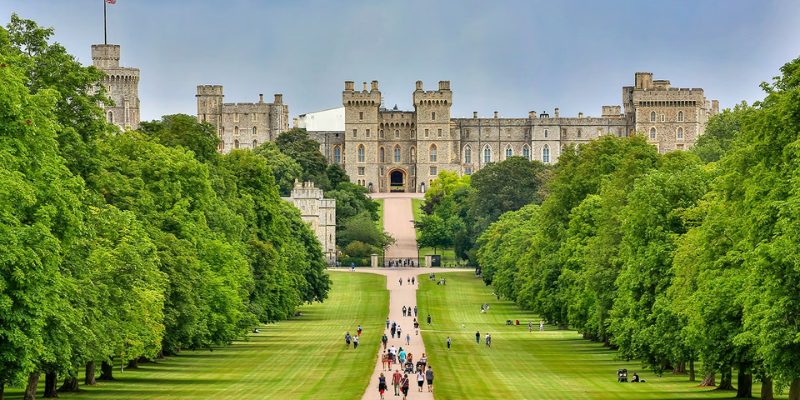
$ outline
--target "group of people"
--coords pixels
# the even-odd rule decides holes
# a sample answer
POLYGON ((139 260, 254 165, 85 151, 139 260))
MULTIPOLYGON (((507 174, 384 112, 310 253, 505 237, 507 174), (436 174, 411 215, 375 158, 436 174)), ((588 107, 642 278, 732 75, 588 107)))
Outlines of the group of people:
MULTIPOLYGON (((492 340, 491 336, 488 332, 485 337, 485 343, 487 347, 491 348, 492 340)), ((481 343, 481 335, 479 331, 476 331, 475 336, 477 345, 481 343)), ((448 343, 448 349, 449 347, 449 342, 448 343)), ((449 337, 448 340, 449 341, 449 337)))
MULTIPOLYGON (((407 399, 411 384, 409 374, 416 374, 418 386, 418 392, 422 392, 425 384, 427 381, 427 388, 428 392, 433 392, 434 374, 432 367, 428 365, 424 353, 422 357, 417 363, 417 368, 416 372, 405 368, 401 374, 400 369, 396 369, 392 375, 391 383, 394 389, 394 395, 398 396, 402 395, 403 400, 407 399)), ((381 373, 379 377, 378 385, 378 389, 381 399, 384 399, 384 395, 388 387, 385 374, 381 373)), ((391 373, 391 366, 389 369, 391 373)))
MULTIPOLYGON (((402 308, 402 314, 404 317, 408 316, 408 317, 412 316, 412 307, 408 306, 407 308, 405 305, 402 308)), ((413 308, 413 316, 416 317, 418 312, 417 308, 415 305, 413 308)))
MULTIPOLYGON (((417 277, 413 276, 409 278, 406 278, 406 283, 412 285, 414 285, 416 282, 416 278, 417 277)), ((398 279, 400 287, 401 286, 403 285, 403 279, 402 277, 398 279)))
MULTIPOLYGON (((544 332, 545 326, 545 322, 542 320, 540 320, 539 325, 539 330, 540 332, 544 332)), ((528 325, 529 332, 532 332, 533 328, 533 324, 531 320, 530 322, 529 320, 528 325)))
POLYGON ((404 259, 385 260, 385 266, 392 267, 414 267, 418 266, 417 259, 408 258, 404 259))
POLYGON ((351 343, 353 344, 353 348, 354 350, 358 348, 359 343, 359 339, 361 335, 363 330, 361 325, 359 324, 356 331, 357 335, 356 336, 352 336, 348 330, 344 336, 345 340, 346 346, 349 349, 351 343))

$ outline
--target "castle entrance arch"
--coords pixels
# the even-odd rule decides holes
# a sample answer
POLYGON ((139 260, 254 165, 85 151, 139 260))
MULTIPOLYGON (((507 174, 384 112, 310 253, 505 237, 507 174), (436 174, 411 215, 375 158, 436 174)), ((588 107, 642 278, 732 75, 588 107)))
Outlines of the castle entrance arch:
POLYGON ((406 192, 406 171, 401 169, 395 169, 390 171, 389 170, 388 179, 389 183, 388 187, 390 192, 406 192))

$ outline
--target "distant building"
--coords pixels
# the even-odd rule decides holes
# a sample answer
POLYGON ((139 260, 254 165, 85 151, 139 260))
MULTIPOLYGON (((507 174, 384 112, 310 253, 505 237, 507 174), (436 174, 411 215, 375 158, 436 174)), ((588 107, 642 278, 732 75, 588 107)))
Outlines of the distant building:
POLYGON ((309 225, 320 243, 327 262, 330 266, 336 263, 336 199, 324 198, 322 190, 315 187, 313 182, 296 182, 290 197, 284 199, 290 202, 300 210, 302 219, 309 225))
POLYGON ((345 107, 339 107, 320 111, 301 114, 294 119, 293 127, 306 129, 308 131, 337 131, 342 132, 345 128, 345 107))
POLYGON ((263 94, 259 94, 259 101, 255 103, 223 103, 223 87, 219 85, 198 85, 196 94, 197 102, 197 115, 198 121, 211 123, 217 130, 220 140, 218 151, 227 153, 234 149, 251 149, 256 147, 261 143, 274 140, 281 133, 289 129, 289 116, 288 105, 283 104, 282 94, 274 94, 274 103, 264 103, 263 94))
POLYGON ((92 45, 91 51, 93 66, 106 73, 102 83, 114 104, 110 106, 104 106, 104 110, 107 121, 119 127, 123 130, 138 129, 140 118, 140 104, 138 96, 138 86, 140 74, 139 68, 120 67, 120 54, 121 50, 119 45, 92 45))

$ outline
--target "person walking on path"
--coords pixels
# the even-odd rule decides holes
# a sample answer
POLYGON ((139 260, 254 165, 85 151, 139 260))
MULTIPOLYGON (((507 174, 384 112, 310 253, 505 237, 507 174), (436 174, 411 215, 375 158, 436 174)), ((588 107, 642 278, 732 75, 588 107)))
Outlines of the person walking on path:
POLYGON ((424 373, 422 369, 420 368, 417 372, 418 392, 422 392, 423 391, 424 377, 424 373))
POLYGON ((402 308, 402 316, 405 317, 407 313, 407 309, 405 305, 402 308))
POLYGON ((357 336, 353 338, 353 342, 354 350, 357 349, 357 348, 359 344, 359 337, 357 336))
POLYGON ((396 323, 392 322, 391 328, 390 333, 391 331, 391 337, 394 338, 397 327, 396 323))
POLYGON ((388 342, 388 338, 386 334, 387 333, 384 333, 381 339, 381 340, 383 344, 383 348, 385 352, 388 342))
POLYGON ((414 317, 416 318, 418 313, 417 306, 415 305, 413 310, 414 312, 414 317))
POLYGON ((380 396, 381 399, 384 399, 384 393, 387 388, 386 382, 386 378, 382 372, 379 377, 379 382, 378 389, 380 396))
POLYGON ((401 328, 398 324, 397 331, 397 338, 400 339, 401 337, 401 328))
POLYGON ((394 395, 399 397, 400 393, 399 392, 400 386, 402 379, 402 375, 399 371, 399 369, 396 369, 392 377, 392 382, 394 389, 394 395))
POLYGON ((431 318, 430 314, 428 314, 427 318, 427 322, 430 326, 431 322, 431 318))
POLYGON ((413 275, 411 279, 411 284, 414 285, 415 285, 415 278, 413 275))
POLYGON ((491 346, 491 337, 489 333, 486 334, 485 342, 486 346, 490 348, 491 346))
POLYGON ((477 330, 475 335, 476 341, 477 342, 475 343, 480 344, 480 332, 478 331, 477 330))
POLYGON ((386 329, 389 329, 390 325, 390 320, 387 316, 386 323, 386 329))
POLYGON ((408 375, 406 374, 405 373, 401 381, 401 390, 403 394, 403 400, 406 400, 407 398, 408 393, 409 389, 409 382, 408 375))
POLYGON ((402 278, 399 278, 399 283, 401 287, 403 282, 402 278))
POLYGON ((431 366, 428 366, 425 374, 427 383, 428 392, 432 392, 433 390, 433 384, 434 374, 431 366))
POLYGON ((351 340, 351 336, 348 331, 347 333, 346 331, 345 338, 346 346, 349 350, 351 340))
POLYGON ((383 370, 385 371, 387 366, 388 360, 388 353, 385 352, 381 354, 381 358, 383 370))
POLYGON ((400 365, 404 365, 406 360, 406 353, 405 351, 401 346, 399 354, 399 363, 400 365))
POLYGON ((451 346, 451 339, 448 335, 447 339, 447 343, 446 341, 447 347, 447 349, 450 350, 451 346))
POLYGON ((408 309, 408 311, 407 316, 410 317, 412 316, 412 307, 409 305, 407 309, 408 309))
POLYGON ((410 334, 408 334, 407 333, 406 338, 407 345, 410 345, 410 334))

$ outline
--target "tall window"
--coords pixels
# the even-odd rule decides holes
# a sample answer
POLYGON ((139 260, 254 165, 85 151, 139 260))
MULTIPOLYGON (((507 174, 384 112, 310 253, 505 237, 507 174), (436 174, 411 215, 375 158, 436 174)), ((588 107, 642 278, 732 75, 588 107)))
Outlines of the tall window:
POLYGON ((430 169, 429 174, 433 176, 438 174, 438 171, 436 166, 430 166, 430 169))
POLYGON ((665 116, 665 114, 661 114, 661 122, 665 122, 666 121, 665 116))
POLYGON ((370 136, 370 129, 366 129, 366 137, 369 138, 370 136))
POLYGON ((252 144, 252 148, 254 149, 258 146, 258 142, 257 140, 253 140, 252 144))
POLYGON ((396 145, 394 148, 394 162, 396 163, 400 163, 401 161, 401 150, 399 145, 396 145))
POLYGON ((235 140, 234 144, 234 148, 237 149, 239 149, 239 141, 237 140, 235 140))
POLYGON ((577 131, 577 138, 579 138, 579 140, 582 136, 582 130, 579 128, 577 131))
POLYGON ((334 161, 336 164, 340 164, 341 162, 341 149, 339 146, 335 146, 334 149, 334 161))
POLYGON ((436 114, 437 113, 433 112, 431 114, 431 120, 434 120, 435 122, 436 118, 436 114))
POLYGON ((468 145, 467 145, 464 150, 464 161, 466 164, 470 164, 472 163, 471 158, 471 147, 468 145))
POLYGON ((114 119, 113 112, 109 111, 108 114, 108 122, 110 123, 114 123, 114 119))
POLYGON ((253 127, 252 130, 252 135, 255 136, 257 135, 257 127, 253 127))
POLYGON ((365 162, 365 149, 363 145, 358 145, 357 150, 357 161, 361 163, 365 162))
POLYGON ((240 127, 236 126, 234 128, 234 135, 238 135, 239 133, 239 128, 240 127))
POLYGON ((486 163, 487 164, 492 162, 492 154, 491 149, 488 145, 486 146, 485 146, 483 151, 484 163, 486 163))
POLYGON ((679 111, 677 117, 677 121, 680 122, 684 122, 684 116, 683 111, 679 111))
POLYGON ((352 136, 355 138, 357 135, 357 129, 353 129, 352 132, 352 136))
POLYGON ((225 130, 224 127, 220 127, 220 137, 221 137, 225 134, 225 130))
POLYGON ((383 147, 380 147, 379 152, 379 161, 380 163, 384 163, 385 161, 385 151, 383 147))
POLYGON ((359 120, 363 120, 363 112, 359 112, 359 120))
POLYGON ((545 163, 550 163, 550 150, 548 145, 546 144, 545 144, 542 149, 542 162, 545 163))
POLYGON ((400 137, 399 130, 395 130, 394 132, 394 136, 395 138, 399 138, 400 137))
POLYGON ((650 122, 656 122, 656 113, 655 111, 651 111, 650 116, 650 122))
POLYGON ((384 138, 384 131, 385 130, 381 129, 379 131, 379 138, 384 138))
POLYGON ((530 149, 528 145, 526 143, 523 147, 522 151, 522 155, 525 159, 530 160, 530 149))
POLYGON ((415 147, 412 146, 410 149, 410 159, 411 163, 415 163, 416 161, 416 152, 415 147))
POLYGON ((424 137, 427 138, 429 137, 429 129, 425 129, 424 132, 424 137))
POLYGON ((679 127, 677 131, 677 139, 679 140, 683 140, 684 136, 684 132, 682 127, 679 127))
POLYGON ((649 135, 650 139, 656 139, 656 128, 654 127, 653 126, 650 130, 649 135))
POLYGON ((547 129, 545 129, 544 132, 544 137, 545 139, 548 138, 548 133, 549 133, 547 129))
POLYGON ((437 137, 441 138, 442 136, 442 129, 438 129, 437 132, 437 137))
POLYGON ((513 155, 513 151, 510 145, 507 145, 505 153, 506 158, 512 157, 513 155))
POLYGON ((429 158, 430 162, 437 162, 437 148, 435 144, 431 145, 429 153, 429 158))

